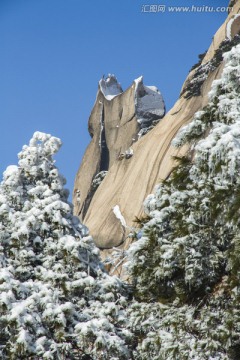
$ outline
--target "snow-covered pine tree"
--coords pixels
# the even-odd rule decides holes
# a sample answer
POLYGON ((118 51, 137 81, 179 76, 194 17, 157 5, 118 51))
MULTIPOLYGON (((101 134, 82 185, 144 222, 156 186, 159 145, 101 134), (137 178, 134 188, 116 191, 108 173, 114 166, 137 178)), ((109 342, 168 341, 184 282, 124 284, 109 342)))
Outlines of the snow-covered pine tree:
POLYGON ((72 213, 72 206, 68 201, 68 191, 64 189, 65 179, 59 174, 52 157, 62 144, 60 140, 48 134, 36 132, 30 142, 19 154, 19 166, 10 166, 4 173, 4 177, 0 187, 0 352, 0 358, 8 360, 23 359, 48 359, 76 359, 91 360, 110 359, 114 360, 131 358, 125 342, 130 335, 123 327, 125 319, 123 309, 126 304, 124 293, 124 287, 119 280, 106 274, 100 261, 98 251, 86 229, 72 213))
POLYGON ((240 175, 240 44, 224 55, 225 64, 221 79, 214 81, 206 108, 196 114, 192 122, 181 130, 174 142, 177 147, 189 142, 192 146, 186 157, 176 159, 178 164, 170 176, 157 187, 155 194, 148 197, 145 203, 146 218, 142 220, 141 237, 132 244, 128 253, 128 268, 133 280, 135 301, 129 310, 130 324, 134 331, 137 344, 134 359, 169 360, 233 360, 240 359, 240 175))

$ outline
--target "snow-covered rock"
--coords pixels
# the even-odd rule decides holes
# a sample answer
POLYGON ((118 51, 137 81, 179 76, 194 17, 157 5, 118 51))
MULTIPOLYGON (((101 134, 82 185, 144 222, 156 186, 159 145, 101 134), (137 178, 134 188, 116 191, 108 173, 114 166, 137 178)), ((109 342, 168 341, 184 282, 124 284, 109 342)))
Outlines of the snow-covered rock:
POLYGON ((145 86, 143 83, 143 78, 142 76, 134 81, 136 85, 135 90, 135 101, 136 113, 138 121, 142 128, 146 128, 151 125, 154 120, 160 120, 164 116, 165 112, 165 106, 163 98, 159 90, 154 86, 145 86))
POLYGON ((236 33, 239 33, 240 27, 240 14, 236 14, 231 18, 227 24, 226 31, 226 36, 229 40, 233 40, 232 39, 234 35, 235 37, 236 33))
POLYGON ((118 83, 117 78, 113 75, 112 74, 108 74, 107 78, 105 80, 104 77, 99 81, 99 86, 102 93, 107 100, 111 100, 116 96, 122 93, 123 91, 120 84, 118 83))

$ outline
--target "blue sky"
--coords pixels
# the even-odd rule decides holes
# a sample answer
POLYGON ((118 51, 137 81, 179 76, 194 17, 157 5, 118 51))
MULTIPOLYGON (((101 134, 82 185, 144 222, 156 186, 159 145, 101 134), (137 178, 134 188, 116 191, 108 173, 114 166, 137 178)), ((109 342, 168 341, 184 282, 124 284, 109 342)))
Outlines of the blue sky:
POLYGON ((161 4, 172 6, 228 6, 228 0, 199 0, 160 0, 156 1, 146 0, 94 0, 90 1, 74 0, 0 0, 0 72, 1 76, 0 91, 0 174, 8 165, 17 163, 17 154, 28 141, 36 130, 49 133, 62 139, 63 146, 56 158, 56 164, 67 179, 67 187, 72 191, 75 176, 85 150, 90 140, 87 129, 88 118, 95 100, 98 82, 102 74, 114 73, 125 90, 135 78, 143 74, 145 85, 156 85, 163 94, 168 110, 177 99, 183 82, 190 68, 198 60, 197 56, 208 48, 214 34, 226 17, 226 12, 166 13, 141 13, 142 5, 161 4))

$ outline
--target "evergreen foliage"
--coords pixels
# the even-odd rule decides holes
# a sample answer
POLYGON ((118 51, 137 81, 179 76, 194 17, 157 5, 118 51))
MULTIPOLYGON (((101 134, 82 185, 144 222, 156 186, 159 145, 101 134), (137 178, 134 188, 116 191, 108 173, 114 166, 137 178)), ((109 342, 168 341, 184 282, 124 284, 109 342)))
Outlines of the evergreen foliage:
POLYGON ((184 95, 185 98, 189 99, 193 97, 193 96, 197 96, 201 95, 201 88, 203 84, 211 72, 213 72, 220 64, 223 60, 223 54, 231 50, 231 48, 235 46, 240 43, 240 35, 237 34, 232 40, 226 39, 222 42, 211 60, 203 64, 202 65, 202 60, 205 54, 199 55, 200 61, 190 70, 195 70, 192 78, 187 83, 180 95, 180 96, 184 95))
POLYGON ((99 252, 87 230, 72 213, 72 205, 67 201, 68 192, 64 187, 65 181, 54 164, 52 156, 57 152, 61 144, 60 140, 47 134, 36 132, 30 142, 19 154, 19 166, 10 166, 4 173, 4 177, 0 187, 0 354, 0 358, 8 360, 23 359, 57 359, 85 359, 104 360, 131 359, 126 344, 129 334, 124 328, 124 309, 126 302, 124 286, 119 280, 106 274, 99 258, 99 252))
POLYGON ((181 130, 174 141, 175 147, 190 143, 189 155, 181 159, 176 158, 178 164, 170 176, 156 188, 155 194, 149 195, 145 202, 145 213, 150 219, 142 224, 139 239, 132 244, 129 250, 127 267, 132 278, 134 301, 129 310, 130 323, 135 336, 136 346, 133 359, 204 360, 227 360, 239 358, 240 338, 240 219, 240 89, 239 85, 240 71, 240 45, 236 45, 230 52, 224 54, 225 65, 221 79, 214 81, 209 96, 209 104, 196 114, 192 122, 181 130))

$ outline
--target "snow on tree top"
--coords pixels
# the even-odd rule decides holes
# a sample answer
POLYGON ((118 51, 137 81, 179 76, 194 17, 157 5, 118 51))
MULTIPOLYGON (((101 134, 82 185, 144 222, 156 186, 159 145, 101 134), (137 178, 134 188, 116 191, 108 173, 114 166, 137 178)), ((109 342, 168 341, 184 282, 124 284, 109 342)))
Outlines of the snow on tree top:
POLYGON ((12 184, 16 182, 18 178, 18 167, 15 165, 11 165, 7 167, 3 174, 3 178, 7 186, 12 184))
POLYGON ((15 165, 12 165, 8 166, 6 170, 5 170, 3 174, 5 179, 9 178, 11 176, 16 174, 18 170, 18 167, 15 165))
POLYGON ((33 147, 36 146, 41 146, 41 147, 52 151, 51 153, 53 154, 57 152, 61 146, 62 144, 60 139, 52 136, 49 134, 43 133, 38 131, 34 133, 32 139, 30 139, 29 146, 33 147))
MULTIPOLYGON (((34 176, 41 170, 44 174, 49 173, 53 166, 54 161, 52 159, 52 155, 57 153, 62 144, 60 139, 52 136, 50 134, 46 134, 41 132, 34 132, 33 136, 28 145, 24 145, 21 152, 18 154, 19 162, 19 166, 30 174, 34 176)), ((62 178, 63 183, 65 183, 65 179, 62 178)), ((54 172, 58 170, 54 170, 52 174, 53 176, 54 172)))
POLYGON ((111 353, 107 358, 129 359, 128 351, 125 345, 120 323, 121 309, 125 298, 122 293, 120 280, 108 277, 99 258, 99 252, 86 228, 73 214, 73 206, 67 201, 68 193, 64 187, 65 181, 54 164, 52 157, 61 146, 61 140, 48 134, 36 132, 30 141, 29 146, 25 145, 19 155, 19 166, 9 166, 5 172, 3 180, 0 186, 0 331, 0 358, 16 360, 23 359, 73 359, 90 355, 93 360, 106 359, 100 354, 111 353), (87 334, 80 330, 88 324, 87 334), (101 349, 98 347, 101 333, 101 349), (113 337, 115 342, 109 343, 113 337), (121 300, 118 305, 115 300, 121 300))
POLYGON ((46 134, 39 132, 35 132, 33 136, 28 145, 24 145, 21 152, 18 154, 19 160, 19 165, 22 167, 30 167, 39 163, 44 159, 46 159, 54 154, 58 152, 58 151, 61 146, 61 140, 48 134, 46 134))

